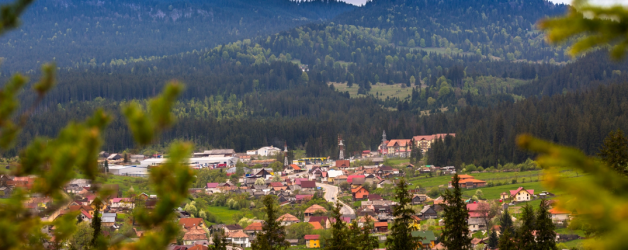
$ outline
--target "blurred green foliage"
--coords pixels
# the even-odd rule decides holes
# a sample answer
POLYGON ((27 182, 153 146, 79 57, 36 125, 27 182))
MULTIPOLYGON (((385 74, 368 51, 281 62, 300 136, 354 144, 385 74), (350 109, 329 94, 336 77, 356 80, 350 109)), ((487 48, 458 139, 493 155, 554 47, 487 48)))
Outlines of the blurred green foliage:
POLYGON ((625 57, 628 44, 628 9, 622 6, 618 5, 611 7, 602 7, 589 4, 587 0, 574 0, 569 12, 566 16, 545 19, 540 22, 540 28, 548 32, 547 37, 550 42, 555 43, 559 43, 568 41, 573 38, 577 40, 571 47, 569 53, 574 56, 595 48, 609 46, 611 47, 610 54, 613 59, 621 59, 625 57))

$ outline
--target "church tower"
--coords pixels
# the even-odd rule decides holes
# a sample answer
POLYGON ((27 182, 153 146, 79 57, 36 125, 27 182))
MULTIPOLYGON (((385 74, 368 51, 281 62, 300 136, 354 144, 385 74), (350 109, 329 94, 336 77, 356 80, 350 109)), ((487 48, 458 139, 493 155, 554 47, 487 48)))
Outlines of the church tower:
POLYGON ((386 155, 388 151, 387 148, 387 142, 385 130, 383 132, 382 138, 381 151, 381 155, 386 155))
POLYGON ((339 158, 337 159, 341 160, 344 160, 344 147, 343 143, 342 138, 339 134, 338 138, 339 144, 338 143, 339 147, 339 158))
POLYGON ((287 140, 284 145, 284 167, 288 167, 289 166, 288 157, 287 142, 287 140))

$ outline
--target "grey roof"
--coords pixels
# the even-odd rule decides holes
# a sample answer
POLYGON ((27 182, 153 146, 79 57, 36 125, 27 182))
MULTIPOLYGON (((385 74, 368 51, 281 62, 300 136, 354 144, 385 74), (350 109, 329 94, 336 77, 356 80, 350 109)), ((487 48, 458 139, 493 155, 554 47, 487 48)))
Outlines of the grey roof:
POLYGON ((117 218, 113 217, 104 217, 100 220, 103 222, 108 223, 115 223, 115 219, 117 218))
POLYGON ((204 151, 204 154, 214 155, 225 154, 235 154, 235 150, 233 149, 214 149, 212 150, 208 150, 204 151))
POLYGON ((430 210, 430 209, 435 212, 431 207, 432 206, 427 205, 429 206, 425 206, 420 212, 422 214, 430 210))
POLYGON ((118 215, 115 213, 103 213, 102 215, 103 219, 105 217, 112 217, 114 218, 118 215))

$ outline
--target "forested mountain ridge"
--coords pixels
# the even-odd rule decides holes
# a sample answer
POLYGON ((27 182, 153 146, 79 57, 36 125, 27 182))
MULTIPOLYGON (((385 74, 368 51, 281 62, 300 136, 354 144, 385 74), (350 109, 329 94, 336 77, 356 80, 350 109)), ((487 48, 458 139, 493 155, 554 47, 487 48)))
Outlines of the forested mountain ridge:
MULTIPOLYGON (((320 0, 301 2, 286 0, 214 0, 208 1, 170 0, 150 1, 128 0, 100 1, 65 0, 41 0, 34 3, 21 19, 23 24, 19 28, 0 39, 0 58, 4 58, 3 71, 24 71, 35 69, 43 62, 56 61, 59 67, 75 67, 79 65, 109 65, 112 59, 121 59, 170 55, 213 47, 218 44, 270 34, 308 23, 327 20, 356 7, 334 0, 320 0)), ((0 0, 1 5, 8 0, 0 0)))
POLYGON ((366 27, 385 29, 393 29, 391 43, 398 46, 421 48, 438 48, 444 50, 459 51, 499 58, 505 60, 554 61, 566 61, 570 58, 564 54, 562 47, 553 47, 545 43, 543 33, 536 31, 535 23, 543 17, 564 14, 567 10, 566 5, 557 5, 545 0, 392 0, 375 0, 367 2, 365 6, 339 16, 333 21, 342 24, 358 25, 366 27))

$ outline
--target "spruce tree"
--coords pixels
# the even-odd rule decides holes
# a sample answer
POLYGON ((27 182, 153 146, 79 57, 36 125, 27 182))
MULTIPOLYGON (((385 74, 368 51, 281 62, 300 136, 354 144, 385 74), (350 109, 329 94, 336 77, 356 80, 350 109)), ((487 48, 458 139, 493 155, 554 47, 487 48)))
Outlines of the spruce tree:
POLYGON ((522 208, 521 220, 520 218, 521 224, 517 231, 517 237, 516 237, 518 249, 521 250, 532 250, 537 249, 534 235, 532 233, 535 229, 535 216, 533 208, 527 204, 522 208))
POLYGON ((538 211, 537 210, 536 225, 536 235, 537 249, 542 250, 557 250, 555 239, 556 239, 556 232, 554 231, 555 227, 551 219, 550 214, 548 210, 549 206, 545 200, 542 200, 538 211))
POLYGON ((500 227, 501 225, 500 231, 502 235, 506 232, 504 231, 510 231, 511 234, 514 233, 513 229, 513 225, 512 218, 509 214, 508 209, 504 209, 504 210, 500 219, 500 227))
POLYGON ((93 230, 93 236, 91 242, 91 246, 95 247, 99 244, 98 239, 99 235, 100 237, 101 227, 100 205, 100 204, 99 200, 98 198, 94 200, 92 204, 95 204, 94 214, 92 220, 91 226, 93 230))
POLYGON ((408 184, 403 177, 399 182, 396 188, 396 193, 395 197, 398 201, 398 205, 394 207, 393 212, 394 221, 389 234, 386 240, 386 249, 391 250, 404 250, 417 248, 419 241, 420 243, 421 238, 412 236, 412 230, 409 226, 412 221, 413 210, 410 206, 411 201, 411 197, 408 191, 408 184))
POLYGON ((465 203, 462 198, 462 193, 459 187, 459 177, 456 173, 452 180, 452 185, 454 188, 453 192, 450 190, 446 190, 443 196, 446 205, 444 208, 444 219, 445 225, 442 234, 442 244, 448 249, 471 249, 471 238, 468 237, 469 229, 467 220, 468 218, 468 211, 465 203))
MULTIPOLYGON (((364 225, 360 231, 362 231, 357 235, 352 235, 353 238, 354 236, 357 240, 358 244, 356 245, 358 250, 372 250, 379 247, 379 243, 377 237, 373 236, 370 235, 371 231, 373 230, 374 226, 370 217, 366 217, 366 220, 364 225)), ((355 226, 357 227, 357 222, 354 221, 355 226)))
POLYGON ((621 174, 626 175, 626 168, 628 165, 628 139, 624 135, 623 130, 611 131, 608 136, 604 140, 603 144, 598 155, 602 160, 605 163, 616 171, 621 174))
POLYGON ((499 243, 499 239, 495 230, 493 228, 492 232, 489 237, 488 244, 489 249, 493 249, 497 248, 497 247, 499 243))
MULTIPOLYGON (((345 226, 345 224, 342 220, 340 210, 341 212, 342 205, 340 202, 336 202, 336 206, 332 210, 332 215, 335 220, 332 225, 331 232, 331 238, 325 240, 326 245, 324 249, 329 250, 352 249, 356 249, 350 247, 348 243, 352 243, 348 239, 353 237, 357 237, 357 233, 360 231, 355 232, 352 230, 350 233, 345 226)), ((357 230, 357 228, 353 229, 357 230)))
POLYGON ((215 250, 226 250, 227 248, 228 241, 223 229, 218 232, 215 232, 213 235, 212 242, 213 240, 213 245, 208 249, 215 250))
POLYGON ((266 212, 266 219, 264 224, 262 228, 263 232, 257 235, 256 240, 253 242, 252 247, 253 250, 276 250, 287 249, 290 245, 285 239, 285 228, 277 222, 278 214, 275 202, 273 196, 268 195, 263 198, 263 202, 266 212))
POLYGON ((513 250, 517 249, 514 242, 513 243, 512 237, 511 230, 505 230, 501 235, 499 240, 498 249, 503 250, 513 250))

